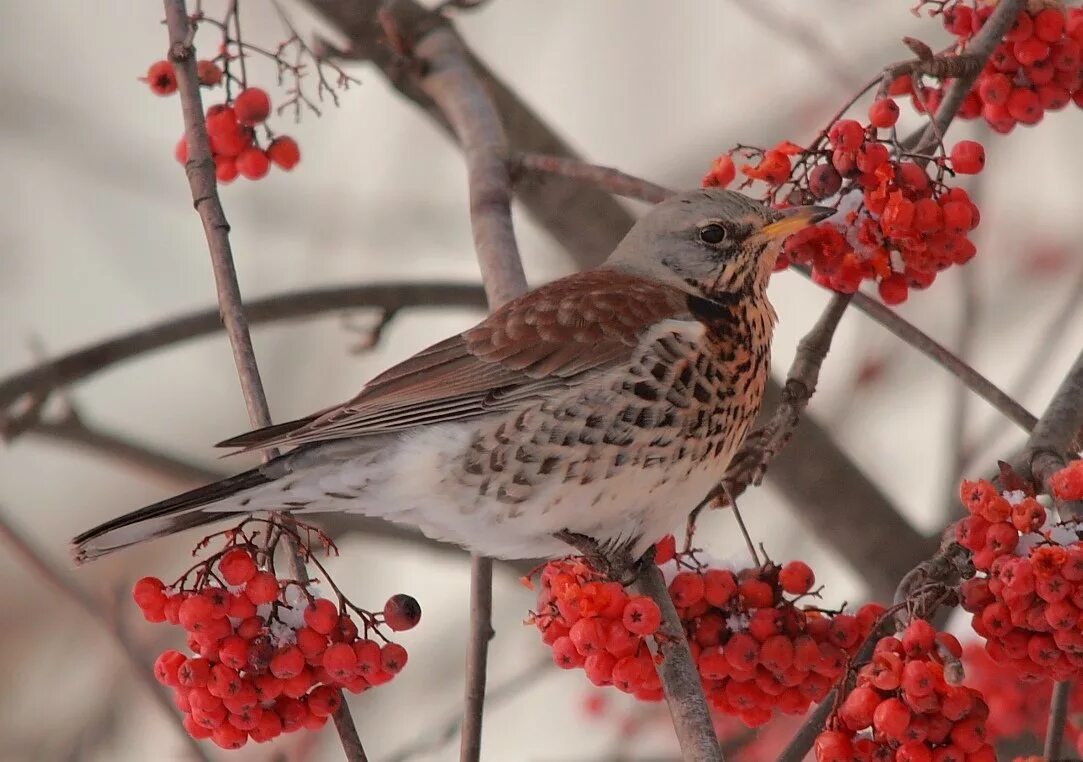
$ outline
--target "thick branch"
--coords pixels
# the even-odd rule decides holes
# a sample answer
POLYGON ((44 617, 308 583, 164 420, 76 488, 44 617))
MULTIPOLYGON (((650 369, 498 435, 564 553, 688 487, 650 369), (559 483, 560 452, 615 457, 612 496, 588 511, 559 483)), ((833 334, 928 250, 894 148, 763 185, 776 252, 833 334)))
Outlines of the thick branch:
MULTIPOLYGON (((189 157, 186 170, 194 206, 202 221, 213 270, 219 309, 232 350, 242 391, 251 423, 255 427, 270 426, 271 418, 256 359, 242 300, 229 239, 229 225, 218 195, 215 168, 205 123, 196 67, 195 50, 191 42, 196 29, 189 19, 184 0, 163 0, 170 45, 168 56, 175 70, 184 121, 189 157)), ((334 713, 334 721, 347 758, 352 762, 363 762, 367 759, 345 700, 341 700, 339 709, 334 713)), ((307 571, 304 557, 296 542, 288 538, 286 542, 294 578, 307 582, 307 571)), ((264 452, 265 461, 275 456, 276 450, 270 449, 264 452)))
POLYGON ((663 660, 657 667, 682 753, 685 762, 721 762, 723 757, 704 696, 700 676, 693 659, 678 615, 661 572, 654 563, 647 563, 641 572, 635 585, 642 594, 648 596, 658 604, 662 612, 663 623, 654 639, 663 660))
MULTIPOLYGON (((608 193, 570 179, 551 175, 516 187, 517 197, 534 220, 583 266, 598 265, 613 249, 630 226, 631 217, 608 193)), ((306 0, 307 4, 325 17, 350 40, 350 48, 343 54, 351 58, 369 61, 380 69, 403 96, 422 109, 445 131, 452 132, 449 122, 391 46, 385 43, 383 33, 376 21, 377 10, 382 4, 376 0, 306 0)), ((574 154, 570 146, 473 54, 467 50, 468 59, 475 75, 490 95, 501 118, 510 142, 517 150, 534 153, 570 156, 574 154)), ((407 42, 419 39, 436 27, 446 27, 454 34, 446 19, 412 0, 396 0, 393 5, 394 16, 407 42)))
MULTIPOLYGON (((511 212, 511 181, 506 160, 508 146, 500 116, 457 36, 447 27, 438 27, 416 41, 412 51, 425 70, 419 85, 432 98, 451 125, 461 145, 467 165, 471 221, 475 247, 490 308, 494 309, 527 291, 527 284, 515 238, 511 212)), ((471 565, 471 622, 466 663, 466 679, 460 757, 465 762, 476 762, 480 760, 488 648, 494 633, 492 626, 492 559, 474 554, 471 565)), ((387 26, 395 21, 392 11, 381 17, 387 26)))

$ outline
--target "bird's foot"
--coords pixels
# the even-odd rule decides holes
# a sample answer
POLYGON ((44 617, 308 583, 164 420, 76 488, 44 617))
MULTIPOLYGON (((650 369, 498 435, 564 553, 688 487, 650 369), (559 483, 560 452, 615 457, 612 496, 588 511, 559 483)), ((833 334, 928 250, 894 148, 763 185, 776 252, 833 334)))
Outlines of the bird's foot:
POLYGON ((554 534, 557 538, 567 543, 581 554, 591 566, 609 579, 627 587, 635 583, 645 565, 653 561, 653 545, 641 558, 634 558, 630 552, 631 544, 613 545, 601 543, 586 535, 565 530, 554 534))

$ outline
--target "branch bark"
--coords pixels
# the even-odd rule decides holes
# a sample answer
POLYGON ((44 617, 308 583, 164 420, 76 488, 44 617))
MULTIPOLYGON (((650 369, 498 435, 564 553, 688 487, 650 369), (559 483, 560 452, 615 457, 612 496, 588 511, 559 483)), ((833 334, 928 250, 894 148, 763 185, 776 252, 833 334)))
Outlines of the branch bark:
POLYGON ((1051 700, 1050 713, 1043 751, 1043 759, 1054 760, 1061 757, 1065 727, 1072 688, 1072 681, 1060 681, 1055 684, 1051 700))
MULTIPOLYGON (((417 40, 411 52, 425 71, 418 83, 448 120, 461 145, 467 166, 471 222, 476 252, 489 305, 492 310, 527 291, 527 284, 515 238, 511 212, 511 181, 506 160, 508 146, 500 115, 473 68, 465 49, 450 27, 440 26, 417 40)), ((466 664, 466 677, 460 759, 464 762, 477 762, 480 758, 489 642, 494 635, 492 624, 492 559, 474 554, 471 560, 470 630, 466 664)), ((394 9, 380 12, 385 27, 395 23, 394 9)))
MULTIPOLYGON (((218 195, 216 173, 205 122, 196 67, 195 49, 192 42, 196 28, 188 16, 185 0, 163 0, 170 46, 168 57, 174 68, 183 117, 189 157, 185 168, 195 208, 203 225, 214 276, 219 308, 232 350, 243 395, 253 427, 268 427, 272 422, 266 397, 262 384, 242 300, 229 238, 229 225, 218 195)), ((347 704, 339 690, 340 704, 333 717, 347 759, 353 762, 366 762, 367 759, 347 704)), ((302 550, 288 537, 287 546, 294 579, 307 582, 307 569, 302 550)), ((273 457, 277 451, 270 449, 264 452, 265 461, 273 457)))

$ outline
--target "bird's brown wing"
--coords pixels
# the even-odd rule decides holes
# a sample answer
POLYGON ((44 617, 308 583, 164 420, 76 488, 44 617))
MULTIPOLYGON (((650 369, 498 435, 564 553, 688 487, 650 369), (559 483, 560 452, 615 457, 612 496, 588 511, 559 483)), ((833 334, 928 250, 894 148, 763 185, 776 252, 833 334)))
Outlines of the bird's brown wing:
POLYGON ((508 303, 475 327, 432 346, 374 378, 356 397, 344 404, 303 419, 254 431, 222 442, 219 446, 253 449, 357 437, 479 416, 512 408, 551 389, 565 386, 577 375, 606 369, 629 359, 642 333, 659 320, 687 314, 686 296, 679 290, 615 270, 594 270, 563 278, 508 303))

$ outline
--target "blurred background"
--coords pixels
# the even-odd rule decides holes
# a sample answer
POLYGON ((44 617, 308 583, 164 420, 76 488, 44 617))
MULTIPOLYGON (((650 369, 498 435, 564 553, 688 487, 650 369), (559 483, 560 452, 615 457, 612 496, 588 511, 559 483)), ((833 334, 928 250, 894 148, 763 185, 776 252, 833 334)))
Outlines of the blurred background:
MULTIPOLYGON (((147 324, 213 306, 214 292, 203 234, 173 150, 182 129, 177 99, 156 97, 138 79, 167 49, 157 3, 0 2, 0 163, 7 178, 0 209, 0 375, 7 377, 40 361, 147 324)), ((674 187, 695 187, 714 156, 739 142, 763 145, 809 139, 859 85, 889 63, 909 57, 899 37, 916 35, 938 49, 948 40, 939 23, 911 15, 908 1, 684 0, 493 0, 454 20, 471 49, 586 158, 674 187)), ((359 80, 318 118, 275 117, 276 128, 297 138, 304 158, 295 170, 223 189, 242 290, 250 298, 321 286, 419 281, 477 282, 461 155, 430 119, 400 96, 377 69, 354 63, 347 70, 359 80)), ((51 566, 88 595, 98 613, 149 655, 181 643, 173 628, 145 624, 129 601, 130 584, 145 574, 171 579, 186 567, 195 534, 156 542, 75 570, 68 557, 68 539, 79 530, 189 486, 184 479, 116 456, 118 440, 212 471, 245 465, 219 461, 210 444, 249 427, 225 335, 217 333, 111 367, 48 399, 40 429, 24 432, 0 452, 0 510, 51 566), (77 443, 70 412, 84 428, 110 439, 112 450, 77 443)), ((971 123, 953 125, 952 137, 987 137, 988 168, 972 191, 982 211, 977 258, 910 299, 900 311, 1038 413, 1076 354, 1083 336, 1079 314, 1083 112, 1071 106, 1034 128, 990 138, 971 123)), ((175 715, 153 702, 109 632, 7 547, 0 556, 3 626, 0 630, 0 758, 7 760, 165 760, 190 758, 175 715)), ((930 536, 946 521, 959 468, 981 475, 1023 441, 980 400, 959 394, 952 378, 853 310, 843 321, 809 411, 917 530, 930 536)), ((410 665, 392 685, 350 700, 371 759, 455 760, 468 609, 467 555, 337 527, 342 555, 330 569, 353 600, 377 609, 390 594, 408 591, 423 604, 423 624, 399 639, 410 651, 410 665)), ((583 675, 553 668, 535 630, 521 624, 534 601, 514 570, 497 565, 485 759, 559 761, 673 758, 675 744, 658 710, 643 711, 611 690, 600 705, 583 675)), ((380 313, 361 309, 255 327, 253 336, 274 417, 284 421, 352 396, 367 377, 479 319, 481 312, 430 304, 397 313, 371 349, 361 349, 380 313)), ((802 518, 803 504, 767 485, 741 501, 752 532, 776 559, 803 558, 814 567, 829 604, 860 603, 870 595, 865 573, 840 561, 802 518)), ((829 296, 796 274, 783 273, 770 286, 781 319, 774 348, 776 374, 784 374, 799 340, 829 296)), ((574 261, 526 215, 515 219, 529 279, 534 286, 574 270, 574 261)), ((333 730, 230 753, 204 743, 211 759, 339 759, 333 730)), ((288 36, 269 2, 242 2, 245 38, 270 49, 288 36)), ((720 514, 703 519, 698 539, 715 557, 744 558, 731 516, 720 514)), ((284 5, 299 29, 342 41, 336 29, 300 1, 284 5)), ((254 59, 248 76, 278 96, 273 67, 254 59)))

